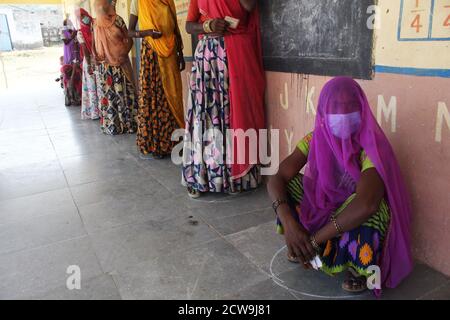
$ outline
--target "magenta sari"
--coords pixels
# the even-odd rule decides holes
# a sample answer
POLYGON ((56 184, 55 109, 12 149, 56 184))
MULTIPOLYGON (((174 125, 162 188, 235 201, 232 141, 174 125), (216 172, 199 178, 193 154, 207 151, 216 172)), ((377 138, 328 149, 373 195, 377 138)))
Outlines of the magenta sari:
POLYGON ((394 288, 412 271, 412 261, 410 245, 410 227, 411 213, 410 200, 393 150, 387 138, 373 116, 365 94, 357 82, 350 78, 344 77, 337 77, 326 84, 322 90, 319 100, 318 111, 306 169, 304 177, 304 198, 302 202, 300 219, 303 225, 311 232, 315 232, 328 223, 332 213, 353 193, 361 175, 359 156, 362 148, 374 164, 385 185, 386 195, 391 212, 390 224, 384 244, 381 261, 382 284, 386 287, 394 288), (352 112, 360 112, 361 122, 357 130, 348 139, 336 138, 336 129, 332 132, 327 117, 331 114, 346 114, 352 112))

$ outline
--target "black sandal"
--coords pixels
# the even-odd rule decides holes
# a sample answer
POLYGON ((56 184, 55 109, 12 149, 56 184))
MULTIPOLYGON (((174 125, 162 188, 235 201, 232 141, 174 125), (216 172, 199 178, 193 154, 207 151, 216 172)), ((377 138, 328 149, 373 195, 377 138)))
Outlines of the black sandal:
POLYGON ((349 269, 348 273, 348 277, 342 284, 342 289, 347 292, 352 293, 359 293, 363 292, 367 290, 367 281, 365 276, 361 276, 356 273, 356 272, 352 270, 350 271, 349 269))

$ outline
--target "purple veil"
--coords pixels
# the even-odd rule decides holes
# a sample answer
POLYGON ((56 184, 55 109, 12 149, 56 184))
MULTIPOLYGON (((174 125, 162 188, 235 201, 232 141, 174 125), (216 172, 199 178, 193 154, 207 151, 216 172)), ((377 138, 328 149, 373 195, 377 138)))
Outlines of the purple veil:
POLYGON ((384 183, 386 192, 386 199, 389 205, 391 213, 390 225, 384 243, 380 264, 382 285, 391 288, 395 287, 412 271, 412 261, 410 245, 410 231, 411 209, 408 194, 393 150, 388 140, 372 114, 367 98, 359 84, 351 78, 343 77, 337 77, 327 83, 320 94, 317 117, 303 182, 304 188, 304 197, 302 202, 300 219, 303 225, 311 232, 316 232, 328 222, 332 214, 356 189, 356 183, 361 175, 360 156, 362 148, 374 164, 384 183), (351 134, 350 138, 344 139, 336 138, 336 128, 331 129, 326 116, 346 113, 360 113, 360 122, 356 131, 351 134))

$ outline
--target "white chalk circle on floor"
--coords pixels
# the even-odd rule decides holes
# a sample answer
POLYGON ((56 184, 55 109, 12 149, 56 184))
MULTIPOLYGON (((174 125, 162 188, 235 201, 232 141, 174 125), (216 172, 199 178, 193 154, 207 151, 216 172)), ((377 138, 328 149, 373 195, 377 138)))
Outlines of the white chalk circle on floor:
POLYGON ((366 299, 371 297, 372 293, 368 291, 358 294, 345 294, 341 286, 345 278, 345 272, 342 273, 334 277, 328 275, 323 272, 314 270, 306 270, 297 264, 291 264, 294 266, 284 270, 275 270, 278 269, 283 269, 279 266, 286 266, 287 256, 287 246, 284 246, 275 253, 270 262, 269 272, 274 283, 296 295, 302 295, 310 298, 323 299, 366 299))

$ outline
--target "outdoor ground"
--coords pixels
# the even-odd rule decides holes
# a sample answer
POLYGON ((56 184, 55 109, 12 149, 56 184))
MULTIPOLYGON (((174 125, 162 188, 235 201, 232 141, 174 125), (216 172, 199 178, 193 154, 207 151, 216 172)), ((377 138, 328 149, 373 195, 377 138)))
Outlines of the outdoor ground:
MULTIPOLYGON (((283 238, 275 234, 274 216, 264 187, 240 196, 207 196, 197 201, 189 199, 181 183, 180 169, 167 160, 140 160, 132 135, 110 137, 100 133, 98 121, 81 121, 78 107, 65 108, 62 90, 53 80, 58 76, 58 58, 63 49, 53 48, 31 52, 3 55, 10 89, 0 89, 0 299, 225 299, 284 299, 339 298, 372 299, 372 294, 349 296, 340 289, 341 277, 331 278, 319 272, 306 271, 286 260, 283 238), (69 291, 66 286, 67 268, 73 265, 79 266, 81 271, 81 289, 69 291)), ((385 291, 384 299, 450 299, 450 282, 448 278, 422 264, 417 264, 413 273, 398 289, 385 291)))

